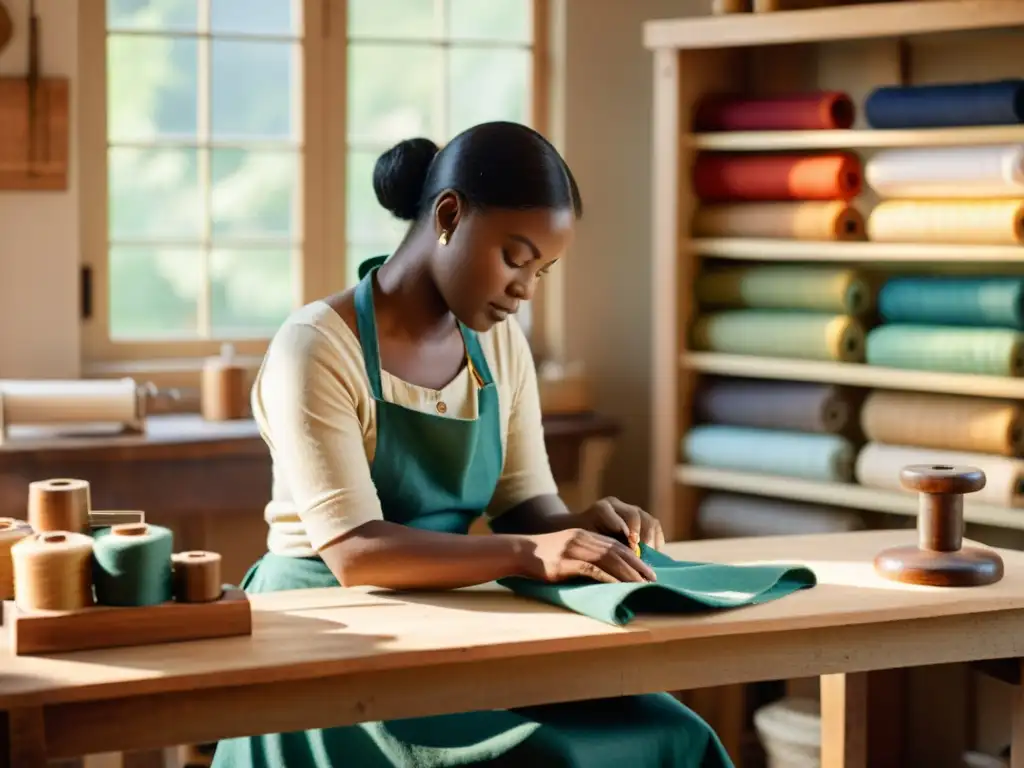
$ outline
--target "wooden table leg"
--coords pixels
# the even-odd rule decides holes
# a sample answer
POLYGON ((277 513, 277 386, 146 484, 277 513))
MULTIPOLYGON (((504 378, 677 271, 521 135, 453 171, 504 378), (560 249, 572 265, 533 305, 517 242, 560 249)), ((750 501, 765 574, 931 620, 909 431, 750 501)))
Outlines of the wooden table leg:
POLYGON ((47 764, 43 711, 40 707, 8 710, 0 713, 0 765, 4 768, 38 768, 47 764))
POLYGON ((1010 768, 1024 768, 1024 660, 1016 662, 1021 672, 1020 683, 1014 688, 1014 699, 1012 721, 1010 768))
POLYGON ((868 686, 866 673, 834 674, 821 677, 821 732, 822 736, 821 763, 822 768, 867 768, 867 700, 868 686))

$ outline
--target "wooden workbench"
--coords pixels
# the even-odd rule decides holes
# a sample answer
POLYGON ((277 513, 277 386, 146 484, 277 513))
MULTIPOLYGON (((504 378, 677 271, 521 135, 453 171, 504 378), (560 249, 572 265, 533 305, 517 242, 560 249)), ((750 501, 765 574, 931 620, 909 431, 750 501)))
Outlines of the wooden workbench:
MULTIPOLYGON (((44 431, 19 431, 0 445, 0 515, 24 518, 28 482, 53 477, 73 477, 89 480, 94 509, 138 509, 146 512, 147 520, 172 529, 177 549, 212 549, 223 553, 225 578, 236 583, 265 550, 266 530, 262 512, 272 492, 270 455, 254 421, 206 422, 197 414, 174 414, 149 417, 145 435, 99 434, 57 437, 44 431)), ((600 497, 600 482, 618 431, 616 423, 597 414, 544 417, 545 440, 552 470, 564 499, 574 508, 583 508, 600 497)))
MULTIPOLYGON (((13 766, 38 766, 45 757, 65 757, 375 720, 792 677, 822 676, 824 768, 867 768, 866 672, 918 665, 1020 657, 1024 632, 1024 553, 1005 551, 1006 577, 994 586, 960 590, 903 586, 875 577, 869 561, 882 547, 915 540, 910 531, 874 531, 823 535, 670 543, 666 551, 680 559, 725 562, 783 561, 805 563, 817 573, 819 586, 763 605, 687 617, 644 617, 621 629, 514 596, 495 586, 433 594, 403 594, 364 589, 324 589, 253 596, 253 637, 38 657, 0 657, 0 708, 7 714, 7 752, 13 766)), ((1014 768, 1024 767, 1024 725, 1015 730, 1014 768)))

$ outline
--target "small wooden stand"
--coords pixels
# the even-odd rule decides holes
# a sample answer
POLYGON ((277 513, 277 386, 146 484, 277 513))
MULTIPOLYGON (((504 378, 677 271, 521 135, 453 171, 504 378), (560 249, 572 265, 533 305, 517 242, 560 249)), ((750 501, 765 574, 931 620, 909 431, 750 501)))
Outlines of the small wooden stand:
POLYGON ((226 587, 220 600, 206 603, 189 603, 169 602, 154 606, 132 607, 98 606, 75 611, 50 611, 29 613, 20 610, 13 601, 4 601, 4 623, 10 633, 9 648, 17 655, 51 654, 94 649, 146 645, 248 635, 252 634, 251 606, 244 592, 236 587, 226 587))
POLYGON ((942 465, 913 465, 902 468, 901 480, 904 487, 921 492, 917 527, 919 536, 918 547, 903 546, 885 550, 876 557, 874 563, 876 571, 885 578, 911 584, 950 587, 979 586, 996 583, 1004 576, 1004 566, 1001 557, 994 551, 977 547, 962 547, 964 525, 963 494, 981 490, 987 482, 984 473, 977 468, 942 465))

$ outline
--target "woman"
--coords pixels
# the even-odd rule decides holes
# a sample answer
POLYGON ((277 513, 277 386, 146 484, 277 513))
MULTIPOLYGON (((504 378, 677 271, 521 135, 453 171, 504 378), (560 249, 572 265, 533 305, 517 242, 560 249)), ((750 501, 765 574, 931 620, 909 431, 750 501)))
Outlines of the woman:
MULTIPOLYGON (((412 225, 394 255, 365 263, 357 287, 297 310, 274 337, 253 388, 254 413, 274 460, 273 499, 267 507, 268 552, 250 571, 242 585, 250 592, 343 585, 436 590, 479 584, 514 575, 553 581, 582 576, 608 582, 652 580, 655 574, 630 549, 639 541, 658 548, 664 541, 657 521, 639 508, 606 498, 580 514, 571 514, 559 498, 546 455, 534 367, 528 343, 516 322, 506 322, 568 248, 582 206, 574 179, 558 152, 536 132, 513 123, 488 123, 464 131, 440 151, 428 139, 405 140, 378 158, 372 182, 381 205, 412 225), (494 536, 464 536, 480 515, 486 515, 494 536)), ((689 768, 731 765, 714 733, 697 716, 665 693, 588 702, 423 718, 226 741, 219 744, 214 765, 367 768, 473 766, 689 768)))

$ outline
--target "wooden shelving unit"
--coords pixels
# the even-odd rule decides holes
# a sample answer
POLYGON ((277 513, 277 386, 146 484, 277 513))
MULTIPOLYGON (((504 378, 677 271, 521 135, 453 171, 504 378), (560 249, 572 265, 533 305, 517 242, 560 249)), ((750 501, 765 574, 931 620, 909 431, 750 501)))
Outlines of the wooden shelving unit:
MULTIPOLYGON (((905 0, 765 14, 740 13, 721 16, 648 21, 644 29, 644 45, 653 52, 653 348, 651 508, 659 514, 670 538, 692 537, 700 492, 713 489, 824 503, 897 515, 913 515, 913 499, 854 485, 812 483, 682 465, 681 440, 691 426, 691 395, 700 376, 709 374, 781 380, 823 382, 870 389, 892 389, 1024 400, 1024 379, 881 368, 865 365, 743 356, 687 350, 688 327, 695 314, 694 281, 706 261, 843 264, 879 272, 1024 274, 1024 247, 792 241, 729 238, 699 239, 691 236, 690 221, 697 202, 691 188, 689 170, 698 151, 754 152, 845 149, 870 153, 881 148, 1024 143, 1024 126, 893 130, 870 130, 863 121, 863 99, 877 86, 888 84, 985 80, 1024 76, 1024 3, 1019 0, 905 0), (852 95, 858 119, 850 130, 693 133, 690 125, 694 106, 704 94, 726 91, 768 95, 821 89, 841 90, 852 95)), ((1001 528, 1024 530, 1024 510, 978 507, 973 521, 1001 528)), ((857 204, 865 214, 873 202, 869 189, 857 204)))
MULTIPOLYGON (((981 81, 1024 76, 1024 0, 901 0, 774 13, 739 13, 719 16, 649 21, 644 27, 644 44, 653 54, 652 215, 652 369, 650 509, 661 518, 669 540, 693 537, 700 496, 707 491, 723 491, 862 510, 896 525, 912 525, 918 502, 912 494, 868 488, 851 483, 829 483, 692 466, 681 461, 681 441, 691 427, 693 394, 700 377, 709 375, 828 383, 866 389, 886 389, 1024 400, 1024 379, 939 373, 868 366, 691 351, 687 348, 689 326, 697 314, 693 293, 696 278, 706 263, 821 264, 844 265, 872 272, 1024 274, 1024 247, 693 238, 690 223, 698 202, 691 187, 690 169, 699 151, 749 152, 853 150, 865 157, 882 148, 943 147, 1024 143, 1024 126, 894 130, 870 130, 863 119, 864 98, 880 85, 981 81), (850 94, 858 113, 851 130, 694 133, 690 125, 695 105, 706 94, 726 92, 771 95, 815 90, 839 90, 850 94)), ((872 767, 935 763, 926 757, 913 761, 914 747, 966 728, 958 714, 935 707, 919 735, 899 714, 905 690, 896 682, 878 701, 888 701, 903 742, 871 757, 872 767), (908 762, 898 762, 905 745, 908 762)), ((740 758, 750 725, 741 712, 744 693, 724 690, 704 710, 741 768, 760 764, 740 758)), ((1019 537, 1024 528, 1024 511, 966 501, 966 518, 990 533, 1019 537)), ((856 204, 866 214, 876 200, 867 187, 856 204)), ((967 683, 959 690, 944 689, 950 698, 968 700, 967 683)))

